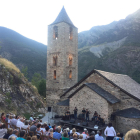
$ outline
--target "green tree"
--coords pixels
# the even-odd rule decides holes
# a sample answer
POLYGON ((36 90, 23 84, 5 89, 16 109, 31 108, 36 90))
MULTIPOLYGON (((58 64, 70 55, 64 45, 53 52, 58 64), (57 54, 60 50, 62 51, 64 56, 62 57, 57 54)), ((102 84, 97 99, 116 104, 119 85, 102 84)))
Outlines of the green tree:
POLYGON ((46 80, 44 79, 42 79, 39 84, 38 89, 39 94, 44 97, 46 97, 46 80))
POLYGON ((21 71, 28 80, 28 67, 26 66, 27 67, 23 67, 21 71))
POLYGON ((34 86, 36 86, 37 90, 39 85, 39 84, 41 80, 41 75, 38 73, 34 73, 34 74, 31 81, 34 86))

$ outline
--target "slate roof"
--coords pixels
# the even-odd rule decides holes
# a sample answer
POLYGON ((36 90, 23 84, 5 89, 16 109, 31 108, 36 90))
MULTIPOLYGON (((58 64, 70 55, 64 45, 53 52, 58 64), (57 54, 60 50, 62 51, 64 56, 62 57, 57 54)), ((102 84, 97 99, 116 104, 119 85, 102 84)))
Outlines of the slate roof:
POLYGON ((114 113, 113 114, 113 115, 118 116, 124 117, 127 118, 140 118, 140 110, 139 110, 135 108, 127 108, 129 109, 120 110, 114 113))
POLYGON ((64 96, 70 91, 74 88, 78 86, 80 84, 87 78, 94 73, 97 73, 98 74, 113 85, 119 88, 121 89, 119 90, 121 90, 127 94, 131 97, 139 101, 140 101, 140 84, 139 84, 131 78, 129 76, 121 74, 117 74, 109 72, 107 72, 99 70, 94 69, 94 71, 93 69, 90 73, 89 72, 86 76, 73 86, 68 89, 61 97, 64 96))
POLYGON ((65 9, 64 6, 63 7, 60 12, 56 19, 55 20, 51 25, 56 24, 62 22, 64 22, 74 27, 76 27, 74 25, 67 14, 65 9))
POLYGON ((140 102, 140 84, 135 81, 127 75, 119 74, 112 73, 99 70, 96 70, 98 73, 99 74, 111 83, 112 83, 116 86, 120 88, 122 91, 127 92, 127 94, 134 98, 139 100, 140 102))
POLYGON ((69 106, 69 99, 64 100, 62 101, 57 103, 57 105, 62 106, 69 106))
POLYGON ((95 92, 109 102, 109 103, 114 104, 120 101, 119 99, 118 99, 114 96, 100 87, 96 84, 94 83, 86 83, 84 84, 80 87, 73 93, 67 98, 70 98, 74 95, 81 89, 85 86, 86 86, 95 92))

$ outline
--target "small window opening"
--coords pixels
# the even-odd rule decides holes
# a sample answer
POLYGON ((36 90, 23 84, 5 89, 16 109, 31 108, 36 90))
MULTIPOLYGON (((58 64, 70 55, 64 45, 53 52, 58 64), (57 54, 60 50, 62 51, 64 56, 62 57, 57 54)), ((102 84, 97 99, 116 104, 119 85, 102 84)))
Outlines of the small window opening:
POLYGON ((54 80, 56 80, 56 70, 54 70, 54 80))
POLYGON ((72 79, 72 71, 70 69, 69 74, 69 78, 72 79))
POLYGON ((72 58, 73 57, 69 56, 69 66, 73 65, 72 64, 72 58))
POLYGON ((53 65, 56 66, 57 66, 57 56, 54 56, 53 59, 53 65))
POLYGON ((72 27, 70 27, 69 34, 69 39, 72 40, 73 38, 73 31, 72 27))
POLYGON ((57 40, 58 38, 58 28, 59 27, 55 26, 53 28, 53 38, 57 40))

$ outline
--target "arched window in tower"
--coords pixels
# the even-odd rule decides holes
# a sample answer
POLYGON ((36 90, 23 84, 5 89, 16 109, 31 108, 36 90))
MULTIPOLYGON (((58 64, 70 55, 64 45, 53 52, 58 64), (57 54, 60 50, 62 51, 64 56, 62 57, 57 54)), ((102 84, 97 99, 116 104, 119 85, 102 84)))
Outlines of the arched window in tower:
POLYGON ((53 28, 53 38, 57 40, 58 38, 58 28, 59 27, 55 26, 53 28))
POLYGON ((70 27, 69 32, 69 39, 72 40, 73 38, 73 29, 74 28, 70 27))
POLYGON ((57 56, 53 56, 53 65, 56 66, 57 66, 57 56))
POLYGON ((54 70, 54 80, 56 80, 56 70, 54 70))
POLYGON ((69 74, 69 79, 72 79, 72 71, 70 69, 69 74))
POLYGON ((69 66, 72 66, 72 56, 69 56, 69 66))

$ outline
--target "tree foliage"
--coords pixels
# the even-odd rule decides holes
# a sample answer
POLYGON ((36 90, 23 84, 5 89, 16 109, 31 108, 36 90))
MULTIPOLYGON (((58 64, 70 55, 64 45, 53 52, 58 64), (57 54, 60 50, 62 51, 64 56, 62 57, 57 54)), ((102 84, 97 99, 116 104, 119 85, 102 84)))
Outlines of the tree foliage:
POLYGON ((21 71, 28 80, 28 67, 26 66, 27 67, 23 67, 21 71))
POLYGON ((38 90, 39 94, 44 97, 46 97, 46 81, 47 80, 43 79, 39 82, 38 90))
POLYGON ((46 97, 46 80, 42 78, 40 74, 39 73, 35 73, 33 76, 31 81, 34 86, 36 86, 36 88, 37 88, 40 95, 44 97, 46 97))

